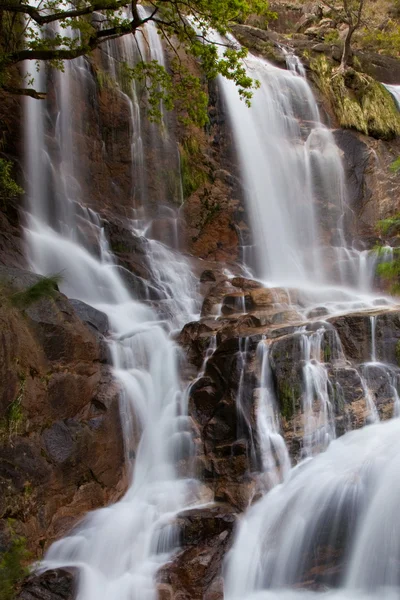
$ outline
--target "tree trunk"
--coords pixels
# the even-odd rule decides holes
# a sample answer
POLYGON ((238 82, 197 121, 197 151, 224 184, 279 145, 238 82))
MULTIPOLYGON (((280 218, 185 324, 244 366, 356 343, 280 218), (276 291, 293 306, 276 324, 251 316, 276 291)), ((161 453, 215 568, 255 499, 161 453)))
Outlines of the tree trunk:
POLYGON ((351 51, 351 40, 356 28, 349 26, 349 28, 344 42, 344 46, 341 61, 340 68, 341 70, 345 70, 347 68, 350 55, 351 51))

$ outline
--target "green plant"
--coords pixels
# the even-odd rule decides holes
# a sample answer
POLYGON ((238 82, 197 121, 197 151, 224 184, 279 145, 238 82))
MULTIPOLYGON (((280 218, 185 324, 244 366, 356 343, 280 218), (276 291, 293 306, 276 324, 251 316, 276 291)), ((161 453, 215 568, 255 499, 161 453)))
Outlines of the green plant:
POLYGON ((397 173, 399 170, 400 172, 400 157, 398 157, 390 166, 390 170, 395 173, 397 173))
POLYGON ((324 35, 324 39, 325 43, 336 43, 340 40, 339 31, 336 29, 333 30, 328 32, 324 35))
POLYGON ((13 199, 22 194, 23 192, 22 188, 15 182, 12 176, 12 170, 13 166, 12 162, 8 161, 4 159, 0 159, 0 200, 3 205, 9 200, 13 199))
MULTIPOLYGON (((382 243, 377 244, 374 249, 379 261, 376 268, 377 275, 390 284, 390 290, 392 294, 400 294, 400 248, 391 248, 389 257, 387 247, 382 243)), ((377 228, 380 234, 384 236, 396 237, 400 235, 400 214, 397 214, 392 217, 379 221, 377 225, 377 228)))
MULTIPOLYGON (((204 124, 207 118, 205 88, 203 79, 191 74, 180 57, 183 50, 200 62, 206 79, 213 79, 220 74, 234 82, 241 98, 248 104, 257 84, 247 73, 242 61, 247 53, 246 49, 237 47, 228 41, 217 46, 209 42, 214 30, 224 37, 228 33, 233 23, 245 22, 251 14, 257 14, 266 21, 277 16, 269 10, 268 0, 152 0, 147 13, 138 10, 137 2, 128 2, 124 0, 90 0, 74 2, 72 6, 63 0, 48 0, 19 2, 15 0, 2 0, 0 23, 0 87, 10 93, 41 99, 47 95, 43 90, 35 89, 35 77, 28 73, 25 77, 25 85, 14 86, 13 82, 18 80, 17 67, 25 61, 39 68, 43 62, 63 71, 65 60, 73 60, 89 53, 109 41, 123 36, 141 34, 148 21, 154 23, 159 34, 167 45, 173 46, 177 59, 168 65, 168 69, 156 61, 147 62, 139 49, 138 63, 123 68, 123 76, 120 80, 122 88, 129 93, 130 82, 135 81, 145 90, 150 119, 160 120, 160 100, 166 109, 176 107, 182 118, 204 124), (101 14, 102 27, 97 27, 92 16, 97 13, 101 14), (77 35, 65 35, 67 27, 74 30, 77 35), (187 15, 191 16, 193 27, 188 23, 187 15)), ((99 85, 107 85, 106 76, 100 73, 98 77, 99 85)))
POLYGON ((12 293, 9 297, 11 304, 17 308, 23 310, 29 307, 43 298, 54 298, 58 290, 58 285, 62 280, 61 274, 57 274, 47 277, 43 277, 37 282, 24 290, 12 293))
POLYGON ((23 537, 16 535, 12 528, 12 524, 10 520, 8 524, 10 539, 10 544, 8 549, 0 553, 0 600, 14 600, 19 587, 25 577, 29 574, 29 569, 25 566, 31 557, 26 546, 26 541, 23 537))

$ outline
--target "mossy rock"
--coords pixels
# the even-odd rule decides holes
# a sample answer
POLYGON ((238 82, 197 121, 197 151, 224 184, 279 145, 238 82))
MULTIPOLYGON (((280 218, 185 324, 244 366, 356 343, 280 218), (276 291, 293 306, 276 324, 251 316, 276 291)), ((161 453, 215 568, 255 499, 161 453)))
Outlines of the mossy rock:
POLYGON ((357 130, 365 134, 379 139, 390 140, 400 134, 400 115, 393 98, 384 86, 369 76, 350 68, 343 72, 334 69, 326 57, 323 56, 311 61, 310 66, 314 74, 315 81, 320 90, 329 100, 341 127, 357 130))

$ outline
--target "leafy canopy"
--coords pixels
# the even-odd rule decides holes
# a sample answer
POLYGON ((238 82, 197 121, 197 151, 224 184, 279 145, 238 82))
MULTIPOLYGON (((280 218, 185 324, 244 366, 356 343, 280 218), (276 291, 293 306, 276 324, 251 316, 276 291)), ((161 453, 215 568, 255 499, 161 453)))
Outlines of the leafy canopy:
POLYGON ((200 61, 206 77, 211 79, 220 74, 234 81, 242 98, 248 103, 257 84, 248 76, 241 62, 247 51, 228 43, 220 48, 209 43, 212 29, 225 37, 233 23, 242 22, 251 14, 261 14, 267 19, 275 17, 269 10, 267 0, 152 0, 146 3, 145 10, 136 1, 116 0, 30 0, 29 4, 21 0, 2 0, 0 7, 0 87, 9 91, 39 98, 43 96, 42 91, 22 86, 18 89, 12 86, 12 66, 25 61, 48 61, 52 66, 62 69, 64 60, 72 60, 80 56, 89 54, 106 41, 127 35, 138 36, 147 22, 151 21, 155 23, 163 40, 173 48, 177 57, 168 70, 156 62, 126 65, 125 76, 144 82, 150 87, 150 108, 155 119, 161 96, 169 109, 185 95, 191 100, 184 107, 191 120, 203 120, 198 116, 203 113, 205 99, 202 95, 200 82, 183 67, 177 50, 181 48, 200 61))

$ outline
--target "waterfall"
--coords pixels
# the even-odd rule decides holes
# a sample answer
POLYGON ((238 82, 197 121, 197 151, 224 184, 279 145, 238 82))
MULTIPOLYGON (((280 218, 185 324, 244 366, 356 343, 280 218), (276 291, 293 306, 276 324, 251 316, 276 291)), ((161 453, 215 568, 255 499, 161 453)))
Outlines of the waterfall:
POLYGON ((225 596, 230 599, 295 600, 324 597, 340 600, 382 598, 386 600, 398 597, 400 581, 398 563, 400 556, 399 530, 400 520, 397 507, 400 496, 399 457, 400 421, 396 419, 383 424, 373 425, 350 433, 332 442, 325 452, 293 469, 282 485, 276 487, 248 511, 240 528, 234 548, 229 557, 225 596), (320 573, 318 590, 306 591, 309 573, 320 573), (327 593, 326 586, 341 584, 341 588, 327 593), (329 561, 338 568, 329 569, 329 561), (319 561, 325 566, 318 571, 319 561))
MULTIPOLYGON (((83 98, 95 84, 85 59, 74 62, 66 61, 64 73, 46 74, 53 78, 57 95, 58 114, 52 115, 49 103, 26 99, 26 135, 28 191, 26 229, 27 254, 33 271, 43 274, 60 272, 62 276, 61 290, 68 296, 89 304, 107 315, 111 332, 110 345, 114 374, 121 387, 121 413, 127 457, 135 455, 129 489, 118 503, 90 514, 66 537, 52 545, 45 557, 44 567, 66 566, 79 568, 79 599, 100 600, 142 598, 148 600, 156 597, 154 575, 179 543, 172 523, 174 515, 197 496, 194 482, 179 476, 175 466, 179 460, 189 461, 193 451, 190 424, 187 414, 187 398, 182 389, 178 369, 178 350, 166 332, 193 318, 197 310, 194 280, 187 261, 156 240, 146 240, 149 264, 160 293, 161 318, 148 301, 143 303, 132 297, 112 254, 103 226, 103 221, 95 211, 84 208, 82 201, 80 157, 74 156, 72 129, 83 134, 83 120, 72 109, 72 93, 74 85, 83 98)), ((116 52, 117 41, 109 46, 109 67, 119 57, 133 57, 134 39, 125 38, 116 52)), ((117 91, 130 107, 132 137, 140 132, 137 107, 132 99, 122 91, 117 91)), ((132 236, 140 236, 149 226, 148 222, 131 218, 132 236)), ((41 90, 45 84, 46 73, 42 66, 36 80, 41 90)), ((144 164, 143 153, 133 166, 138 173, 144 164)), ((132 155, 141 154, 141 145, 132 141, 132 155)), ((143 183, 146 176, 139 174, 138 181, 143 183)))
POLYGON ((340 152, 330 131, 322 124, 317 103, 304 76, 305 72, 298 58, 283 48, 289 70, 284 71, 257 57, 249 55, 245 61, 248 74, 261 83, 260 89, 254 91, 250 111, 239 98, 233 83, 221 77, 219 81, 229 117, 239 161, 251 224, 255 256, 255 269, 257 276, 271 285, 295 287, 308 290, 310 304, 329 301, 332 312, 343 310, 341 304, 346 303, 352 309, 354 301, 366 306, 372 306, 371 288, 375 260, 374 253, 361 252, 347 246, 343 224, 347 213, 344 174, 340 152))
MULTIPOLYGON (((290 469, 288 464, 283 478, 279 476, 278 451, 271 448, 274 435, 280 437, 279 423, 274 416, 274 400, 268 382, 268 354, 265 350, 263 402, 258 402, 258 436, 262 451, 264 476, 270 480, 266 495, 247 511, 238 528, 235 541, 226 561, 225 596, 226 600, 297 600, 323 597, 341 600, 383 598, 393 600, 400 594, 400 545, 398 538, 400 519, 394 508, 400 500, 400 479, 398 475, 400 443, 398 419, 380 424, 379 409, 375 404, 374 385, 383 385, 393 404, 393 417, 399 416, 398 367, 380 362, 376 334, 378 314, 370 317, 371 332, 370 362, 361 365, 358 373, 365 403, 367 426, 336 439, 331 382, 336 367, 345 369, 346 361, 337 332, 333 329, 335 347, 327 350, 335 356, 324 357, 324 338, 330 323, 317 324, 315 331, 299 328, 302 384, 301 409, 303 433, 301 462, 290 469)), ((346 190, 340 153, 330 132, 321 122, 317 103, 309 87, 300 61, 289 50, 283 49, 289 71, 284 71, 251 54, 246 60, 247 73, 262 83, 260 89, 255 91, 250 110, 240 102, 232 83, 219 78, 229 116, 242 175, 256 258, 254 267, 258 276, 270 285, 297 289, 298 302, 309 310, 304 316, 350 311, 386 303, 372 295, 372 281, 376 259, 370 252, 354 250, 346 241, 346 190)), ((335 395, 340 396, 340 386, 335 384, 335 395)))
POLYGON ((386 89, 390 92, 394 99, 398 108, 399 108, 400 111, 400 85, 383 84, 386 89))
MULTIPOLYGON (((146 264, 151 282, 141 282, 145 289, 135 295, 114 255, 107 234, 107 212, 85 207, 84 194, 85 162, 75 155, 73 131, 83 136, 85 115, 73 110, 74 98, 84 105, 97 83, 85 57, 65 65, 65 73, 39 71, 35 81, 41 90, 50 76, 55 85, 57 114, 52 103, 26 99, 26 165, 28 184, 25 236, 31 270, 41 274, 62 273, 61 290, 69 297, 88 304, 107 314, 111 332, 109 342, 114 376, 121 386, 120 407, 127 461, 131 467, 129 488, 120 502, 89 514, 69 535, 53 544, 46 555, 43 567, 76 567, 79 571, 78 600, 156 600, 156 573, 180 545, 173 520, 184 507, 201 500, 201 488, 193 478, 180 476, 176 466, 179 461, 189 464, 194 452, 186 393, 180 380, 178 351, 170 334, 198 315, 197 291, 188 260, 179 253, 178 206, 183 199, 179 182, 179 156, 169 117, 160 104, 161 127, 146 121, 136 82, 122 82, 123 64, 134 65, 140 53, 147 60, 166 61, 155 25, 148 23, 137 43, 129 36, 106 43, 99 60, 130 116, 129 145, 132 184, 125 223, 146 249, 146 264), (173 170, 173 179, 150 177, 148 154, 165 174, 173 170), (158 220, 169 223, 169 247, 162 243, 158 220)), ((228 600, 259 598, 278 600, 324 597, 341 599, 398 598, 400 554, 398 504, 400 496, 399 467, 400 419, 381 424, 372 389, 372 369, 378 369, 392 397, 394 417, 400 415, 399 368, 380 362, 376 333, 378 316, 371 316, 371 360, 360 367, 360 380, 367 406, 369 426, 336 439, 329 368, 345 361, 337 333, 328 360, 323 343, 330 324, 320 321, 313 331, 297 324, 293 328, 300 341, 302 436, 302 461, 292 468, 281 430, 270 362, 271 340, 263 338, 257 349, 259 386, 255 392, 258 440, 253 438, 246 375, 254 365, 249 365, 249 337, 240 337, 237 366, 240 371, 236 396, 239 434, 249 431, 252 465, 261 457, 260 489, 269 491, 244 516, 227 564, 226 595, 228 600), (317 589, 307 590, 309 574, 321 570, 317 589), (324 594, 326 586, 337 588, 324 594)), ((232 127, 251 224, 256 275, 270 285, 287 287, 306 318, 385 304, 370 293, 375 256, 354 249, 346 242, 346 191, 341 157, 331 132, 321 122, 318 105, 307 82, 304 66, 297 57, 286 50, 287 72, 251 55, 245 60, 249 74, 260 81, 249 110, 239 98, 231 81, 220 80, 232 127)), ((202 377, 217 345, 217 335, 212 335, 198 378, 202 377)), ((238 309, 245 313, 244 295, 238 309)))
POLYGON ((281 434, 277 406, 272 379, 271 369, 269 359, 269 345, 262 341, 258 347, 259 362, 261 363, 260 376, 260 386, 257 404, 257 429, 259 441, 261 449, 262 469, 263 476, 266 481, 266 488, 269 489, 276 485, 285 478, 290 469, 290 459, 285 442, 281 434))

